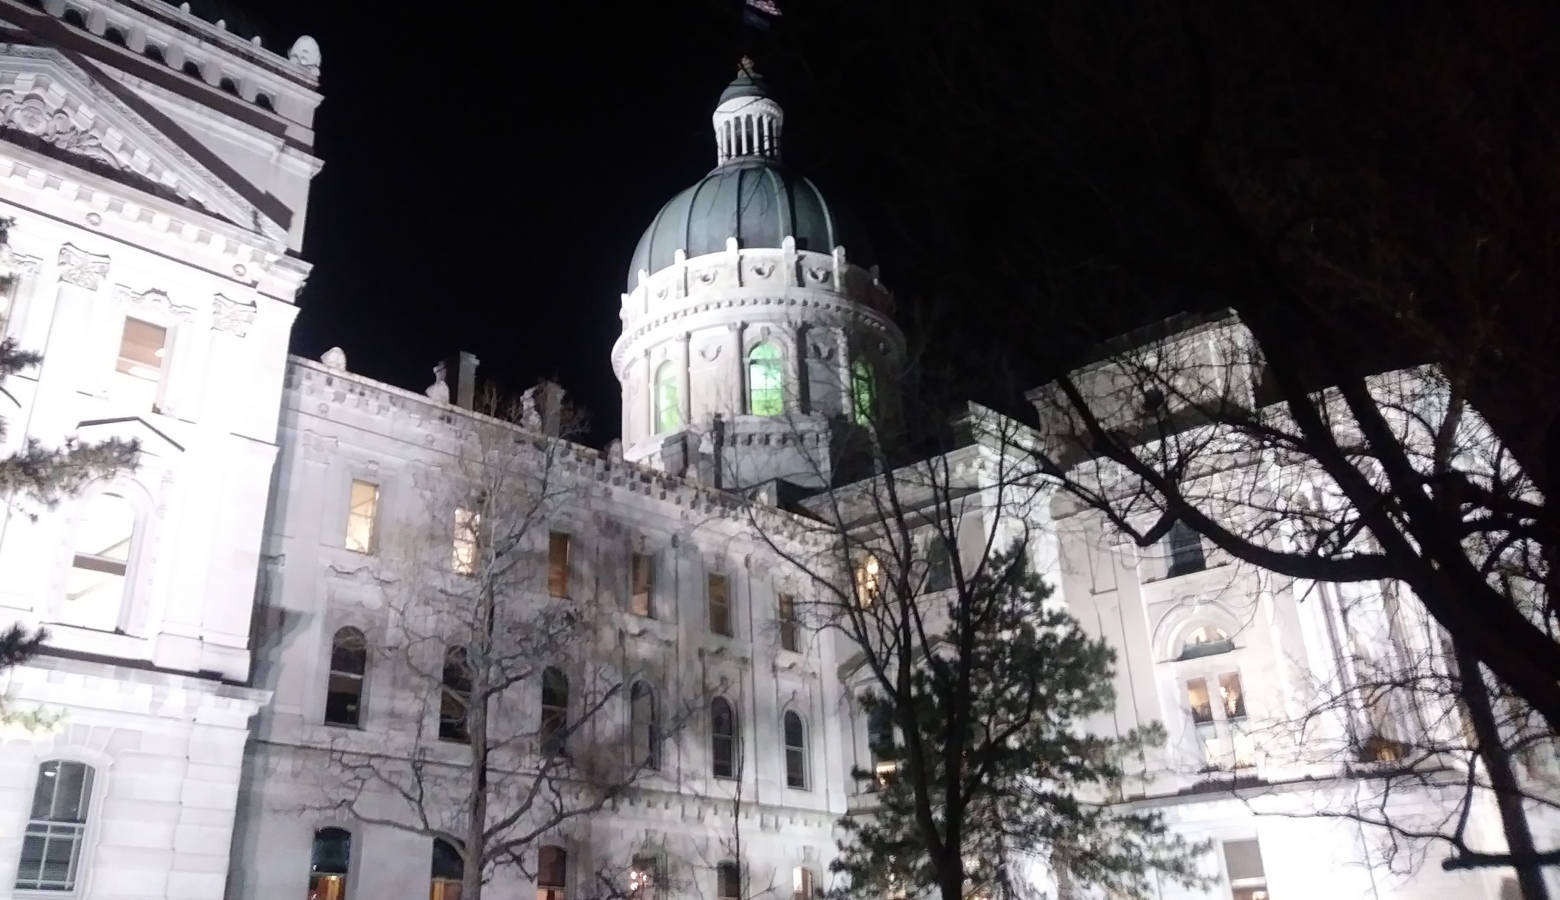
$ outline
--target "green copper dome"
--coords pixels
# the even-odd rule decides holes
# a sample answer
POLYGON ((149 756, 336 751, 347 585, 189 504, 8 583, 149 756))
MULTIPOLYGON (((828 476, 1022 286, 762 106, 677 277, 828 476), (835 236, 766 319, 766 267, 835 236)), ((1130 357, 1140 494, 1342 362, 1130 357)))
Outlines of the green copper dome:
POLYGON ((735 237, 742 248, 780 248, 783 237, 794 236, 798 250, 829 253, 837 246, 846 246, 852 264, 871 265, 871 254, 861 230, 850 216, 828 202, 812 181, 788 169, 776 160, 758 157, 740 157, 723 164, 666 203, 643 234, 634 253, 628 275, 628 291, 635 289, 640 269, 652 274, 672 264, 675 251, 682 248, 689 258, 725 249, 727 237, 735 237))

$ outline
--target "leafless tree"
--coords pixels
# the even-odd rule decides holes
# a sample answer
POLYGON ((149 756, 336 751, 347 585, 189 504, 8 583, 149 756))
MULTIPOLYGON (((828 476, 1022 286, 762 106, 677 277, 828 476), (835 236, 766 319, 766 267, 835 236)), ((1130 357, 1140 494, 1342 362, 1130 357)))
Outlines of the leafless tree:
MULTIPOLYGON (((571 537, 594 525, 570 460, 578 448, 537 430, 550 415, 549 431, 569 433, 571 412, 531 400, 507 406, 490 397, 483 413, 451 414, 438 444, 442 461, 419 469, 413 485, 427 512, 412 521, 387 523, 379 549, 385 616, 365 637, 370 664, 388 673, 392 724, 384 742, 370 746, 358 733, 336 740, 323 773, 324 801, 359 821, 442 840, 462 859, 461 899, 479 900, 485 883, 503 871, 562 888, 562 859, 546 845, 564 844, 569 832, 623 796, 657 761, 662 743, 673 737, 690 711, 663 699, 652 723, 630 723, 628 688, 643 672, 625 671, 614 648, 616 592, 598 590, 592 572, 571 554, 571 537)), ((579 894, 627 895, 630 860, 605 861, 579 894)))
POLYGON ((1369 597, 1381 625, 1375 646, 1337 647, 1341 669, 1318 708, 1372 710, 1401 705, 1426 722, 1403 735, 1358 730, 1348 751, 1357 757, 1398 756, 1409 779, 1422 779, 1460 758, 1467 789, 1435 828, 1388 823, 1401 837, 1436 838, 1454 848, 1447 867, 1516 865, 1526 897, 1545 897, 1539 865, 1560 861, 1560 852, 1534 848, 1522 811, 1523 800, 1551 802, 1539 786, 1524 788, 1510 768, 1509 751, 1552 741, 1552 718, 1515 685, 1545 677, 1512 655, 1546 651, 1545 666, 1560 658, 1550 634, 1556 624, 1545 586, 1550 578, 1541 528, 1542 497, 1508 448, 1470 407, 1462 385, 1437 367, 1422 366, 1324 384, 1302 384, 1268 361, 1272 343, 1231 316, 1175 321, 1166 332, 1131 335, 1093 364, 1032 392, 1043 422, 1039 441, 1022 448, 1037 468, 1141 548, 1155 546, 1178 524, 1188 526, 1236 561, 1312 587, 1338 626, 1369 597), (1483 852, 1463 842, 1467 813, 1476 797, 1493 798, 1501 812, 1510 852, 1483 852))

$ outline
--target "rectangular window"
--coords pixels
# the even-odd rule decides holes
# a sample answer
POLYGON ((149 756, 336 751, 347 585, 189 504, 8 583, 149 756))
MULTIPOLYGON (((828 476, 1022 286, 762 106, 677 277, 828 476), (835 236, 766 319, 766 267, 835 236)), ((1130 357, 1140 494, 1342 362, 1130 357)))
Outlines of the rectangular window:
POLYGON ((812 871, 806 867, 798 866, 793 869, 793 879, 792 900, 814 900, 814 891, 812 871))
POLYGON ((635 552, 631 554, 631 612, 636 615, 647 617, 654 617, 653 594, 653 579, 652 558, 647 554, 635 552))
POLYGON ((570 551, 571 539, 568 534, 560 532, 551 532, 549 536, 548 591, 552 597, 569 597, 570 551))
POLYGON ((713 633, 730 636, 732 632, 729 597, 729 588, 727 579, 724 575, 710 574, 708 578, 708 605, 709 627, 713 633))
POLYGON ((473 575, 477 567, 479 542, 478 533, 480 522, 480 512, 458 507, 455 512, 451 562, 453 571, 463 575, 473 575))
POLYGON ((1223 852, 1233 900, 1267 900, 1266 879, 1258 841, 1254 839, 1223 842, 1223 852))
POLYGON ((15 889, 57 892, 69 892, 77 890, 94 770, 82 763, 62 760, 51 760, 39 766, 31 814, 24 833, 15 885, 15 889))
POLYGON ((1172 577, 1206 569, 1206 564, 1201 535, 1185 523, 1177 521, 1171 528, 1165 539, 1170 560, 1166 576, 1172 577))
POLYGON ((799 642, 798 637, 798 624, 796 620, 794 596, 787 593, 779 593, 778 598, 778 606, 777 615, 779 627, 780 644, 783 649, 794 652, 798 651, 799 642))
POLYGON ((1196 678, 1186 681, 1187 697, 1194 723, 1199 725, 1213 722, 1213 713, 1206 679, 1196 678))
POLYGON ((158 386, 161 381, 168 329, 142 320, 127 317, 124 324, 115 369, 122 377, 121 383, 125 390, 134 396, 138 404, 150 408, 156 402, 158 386))
POLYGON ((379 496, 379 487, 373 483, 354 479, 351 485, 349 501, 349 513, 345 538, 346 549, 365 554, 374 552, 377 511, 379 496))
POLYGON ((1240 679, 1238 673, 1225 673, 1218 676, 1220 695, 1226 719, 1238 719, 1246 717, 1246 711, 1240 679))
POLYGON ((630 900, 652 900, 656 897, 659 879, 657 861, 655 857, 642 855, 633 856, 629 877, 629 892, 630 900))

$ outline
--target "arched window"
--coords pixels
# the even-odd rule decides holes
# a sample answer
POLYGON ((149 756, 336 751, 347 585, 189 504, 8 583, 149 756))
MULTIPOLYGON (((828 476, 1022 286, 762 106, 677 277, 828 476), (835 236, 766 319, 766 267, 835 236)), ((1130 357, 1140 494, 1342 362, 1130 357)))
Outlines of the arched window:
POLYGON ((315 831, 312 848, 308 898, 312 900, 344 900, 347 896, 347 878, 349 872, 352 834, 345 829, 337 827, 325 827, 315 831))
POLYGON ((653 391, 654 411, 654 429, 656 433, 672 432, 682 426, 680 393, 676 368, 671 361, 664 361, 655 370, 653 391))
POLYGON ((256 94, 254 101, 256 105, 265 110, 270 111, 274 111, 274 101, 270 95, 262 92, 256 94))
POLYGON ((59 892, 74 891, 78 885, 95 770, 83 763, 63 760, 50 760, 39 765, 31 810, 23 841, 15 885, 15 889, 59 892))
POLYGON ((929 592, 947 590, 953 588, 954 576, 954 569, 951 551, 948 542, 939 534, 933 534, 927 545, 927 568, 924 589, 929 592))
POLYGON ((433 842, 430 877, 430 900, 460 900, 464 870, 464 862, 458 849, 447 841, 435 837, 433 842))
POLYGON ((858 358, 851 362, 850 373, 851 407, 853 420, 860 425, 869 425, 876 415, 876 392, 874 375, 871 364, 866 359, 858 358))
POLYGON ((203 75, 201 65, 196 61, 188 58, 182 65, 182 73, 198 79, 203 79, 203 75))
POLYGON ((1179 658, 1190 659, 1223 653, 1233 649, 1232 639, 1224 630, 1204 624, 1190 631, 1183 642, 1179 658))
POLYGON ((567 726, 567 710, 569 695, 569 683, 567 678, 558 668, 548 667, 543 670, 541 681, 541 704, 540 735, 543 752, 549 755, 563 752, 567 726))
POLYGON ((148 43, 143 50, 143 55, 154 62, 161 64, 166 64, 164 52, 160 46, 148 43))
POLYGON ((565 900, 567 886, 567 852, 563 847, 552 845, 545 845, 540 848, 538 857, 537 900, 565 900))
POLYGON ((62 16, 63 21, 67 24, 77 28, 81 28, 85 29, 87 26, 85 15, 82 11, 72 7, 67 7, 62 16))
POLYGON ((736 759, 737 749, 737 723, 735 714, 731 705, 726 699, 717 696, 710 705, 713 773, 715 778, 732 779, 737 777, 736 759))
POLYGON ((740 864, 734 861, 723 861, 717 864, 717 889, 716 894, 717 900, 739 900, 742 894, 740 864))
POLYGON ((812 870, 804 866, 798 866, 793 869, 793 881, 792 900, 814 900, 815 894, 813 875, 812 870))
POLYGON ((774 416, 783 413, 783 384, 781 355, 779 350, 773 343, 760 343, 750 351, 748 359, 748 382, 749 412, 754 415, 774 416))
POLYGON ((452 647, 447 650, 442 672, 439 737, 443 740, 469 744, 470 737, 467 725, 467 706, 471 699, 472 679, 467 652, 464 647, 452 647))
POLYGON ((629 874, 629 900, 656 900, 658 886, 661 880, 659 876, 659 866, 657 857, 645 854, 638 854, 633 857, 629 874))
POLYGON ((231 77, 223 76, 219 82, 219 89, 235 96, 239 94, 239 89, 237 81, 231 77))
POLYGON ((642 762, 645 767, 652 770, 659 769, 659 737, 655 697, 652 689, 645 681, 636 681, 630 690, 630 735, 633 759, 636 764, 642 762))
POLYGON ((894 728, 891 710, 881 702, 872 704, 868 712, 867 725, 867 734, 869 750, 873 763, 874 789, 885 785, 897 770, 894 728))
POLYGON ((856 599, 860 607, 867 608, 877 602, 881 595, 884 576, 881 565, 877 557, 870 553, 865 553, 858 563, 855 572, 855 587, 856 599))
POLYGON ((325 723, 355 727, 360 725, 362 695, 367 656, 366 640, 362 632, 352 626, 337 630, 332 640, 330 669, 326 700, 325 723))
POLYGON ((104 36, 104 40, 122 47, 126 46, 127 42, 124 31, 116 26, 110 26, 105 29, 104 36))
POLYGON ((787 711, 783 717, 783 730, 785 750, 786 787, 803 789, 807 788, 806 765, 806 748, 805 729, 801 716, 794 711, 787 711))
POLYGON ((128 566, 136 522, 136 510, 124 496, 107 492, 90 495, 81 505, 72 538, 73 560, 67 583, 62 620, 79 626, 104 630, 115 630, 120 627, 126 590, 128 566))

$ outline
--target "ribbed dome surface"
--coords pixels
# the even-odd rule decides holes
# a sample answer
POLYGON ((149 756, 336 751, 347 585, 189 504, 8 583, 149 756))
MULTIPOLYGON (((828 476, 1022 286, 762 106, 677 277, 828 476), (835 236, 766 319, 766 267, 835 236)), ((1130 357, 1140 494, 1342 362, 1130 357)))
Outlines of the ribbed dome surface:
POLYGON ((843 244, 853 264, 871 265, 871 252, 859 227, 841 210, 827 202, 816 186, 808 179, 790 171, 776 160, 757 157, 732 159, 666 203, 644 233, 634 253, 628 275, 628 291, 637 287, 637 271, 656 272, 672 264, 675 250, 682 249, 691 257, 723 250, 728 237, 736 237, 742 248, 779 248, 784 235, 794 236, 798 249, 826 253, 843 244))

